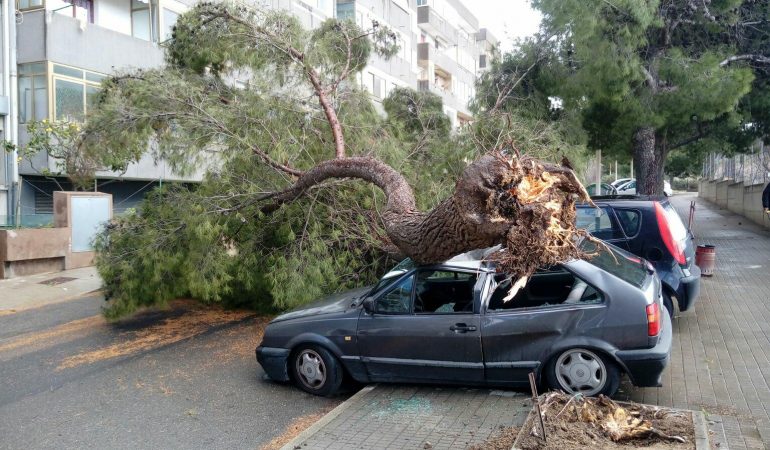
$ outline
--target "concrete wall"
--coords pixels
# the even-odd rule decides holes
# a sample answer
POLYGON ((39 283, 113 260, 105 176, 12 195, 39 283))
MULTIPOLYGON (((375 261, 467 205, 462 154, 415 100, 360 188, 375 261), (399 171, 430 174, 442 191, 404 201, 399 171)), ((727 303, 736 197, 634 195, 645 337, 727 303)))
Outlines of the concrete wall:
POLYGON ((65 268, 65 260, 68 250, 70 232, 69 228, 46 228, 39 229, 0 230, 0 278, 8 278, 30 274, 62 270, 65 268))
POLYGON ((700 180, 698 191, 700 197, 742 216, 770 230, 770 220, 764 212, 761 201, 764 184, 757 184, 746 186, 742 183, 736 183, 732 181, 716 181, 700 180))
POLYGON ((727 208, 728 186, 731 181, 721 181, 716 183, 716 192, 715 203, 723 208, 727 208))
POLYGON ((744 187, 743 183, 733 183, 728 185, 727 190, 727 197, 726 208, 735 213, 740 215, 744 215, 744 187))
POLYGON ((39 273, 71 269, 92 265, 95 254, 93 251, 73 251, 72 206, 72 198, 80 196, 95 197, 109 197, 109 217, 112 218, 112 196, 108 194, 92 192, 54 192, 54 228, 31 228, 7 230, 0 230, 0 279, 39 273))

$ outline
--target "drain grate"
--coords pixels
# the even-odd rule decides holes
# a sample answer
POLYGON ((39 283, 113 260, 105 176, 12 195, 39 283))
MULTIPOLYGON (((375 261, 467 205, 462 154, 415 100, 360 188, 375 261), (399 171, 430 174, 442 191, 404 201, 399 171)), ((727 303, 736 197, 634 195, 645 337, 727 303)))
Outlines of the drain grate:
POLYGON ((39 283, 44 285, 53 286, 76 280, 78 278, 68 277, 56 277, 51 279, 43 281, 39 283))

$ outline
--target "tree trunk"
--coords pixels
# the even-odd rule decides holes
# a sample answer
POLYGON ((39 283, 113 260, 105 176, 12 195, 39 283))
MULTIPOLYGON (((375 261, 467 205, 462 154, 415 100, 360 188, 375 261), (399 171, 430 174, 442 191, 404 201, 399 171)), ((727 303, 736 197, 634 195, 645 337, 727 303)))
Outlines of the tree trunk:
POLYGON ((278 204, 295 200, 311 187, 331 178, 357 178, 373 183, 382 189, 387 199, 382 217, 387 235, 401 252, 421 264, 442 262, 460 253, 502 244, 508 251, 494 257, 502 269, 518 275, 529 275, 539 267, 555 264, 580 256, 574 244, 574 236, 581 233, 575 229, 575 199, 588 200, 588 195, 572 171, 563 167, 539 162, 528 158, 507 158, 498 153, 485 155, 467 167, 457 182, 454 193, 429 212, 421 212, 416 209, 413 192, 404 177, 385 163, 371 157, 347 157, 325 161, 304 173, 292 187, 274 197, 278 204))
POLYGON ((643 127, 636 130, 633 139, 633 154, 636 183, 636 190, 637 194, 646 195, 663 195, 663 191, 665 150, 662 145, 658 145, 656 138, 655 129, 652 127, 643 127))

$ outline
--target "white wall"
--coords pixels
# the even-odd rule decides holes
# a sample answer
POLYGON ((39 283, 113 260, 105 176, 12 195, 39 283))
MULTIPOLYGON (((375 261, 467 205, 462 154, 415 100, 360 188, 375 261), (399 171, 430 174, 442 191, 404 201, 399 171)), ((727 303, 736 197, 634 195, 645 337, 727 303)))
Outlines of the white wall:
POLYGON ((126 34, 130 35, 132 31, 131 28, 130 5, 130 0, 97 0, 94 5, 95 23, 99 26, 126 34))

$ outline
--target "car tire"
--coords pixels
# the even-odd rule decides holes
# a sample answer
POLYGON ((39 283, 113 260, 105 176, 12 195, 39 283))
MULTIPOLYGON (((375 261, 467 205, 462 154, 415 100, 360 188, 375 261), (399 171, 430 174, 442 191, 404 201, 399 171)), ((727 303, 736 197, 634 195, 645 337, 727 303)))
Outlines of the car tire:
POLYGON ((662 290, 662 296, 663 304, 666 308, 669 314, 669 318, 673 320, 675 311, 674 308, 673 299, 672 301, 671 295, 664 290, 663 292, 662 290))
POLYGON ((551 389, 560 390, 570 394, 580 393, 587 396, 605 395, 610 397, 616 393, 620 384, 621 373, 617 365, 607 357, 596 351, 583 348, 571 348, 561 352, 553 357, 545 367, 545 379, 551 389))
POLYGON ((322 347, 313 345, 304 345, 292 352, 291 367, 292 378, 297 387, 309 393, 320 396, 332 396, 337 392, 342 382, 344 373, 337 359, 327 350, 322 347))

